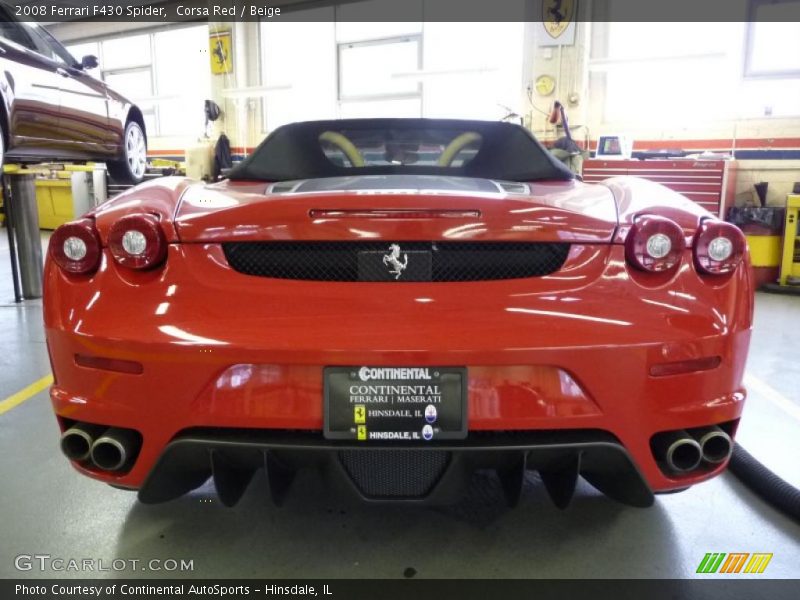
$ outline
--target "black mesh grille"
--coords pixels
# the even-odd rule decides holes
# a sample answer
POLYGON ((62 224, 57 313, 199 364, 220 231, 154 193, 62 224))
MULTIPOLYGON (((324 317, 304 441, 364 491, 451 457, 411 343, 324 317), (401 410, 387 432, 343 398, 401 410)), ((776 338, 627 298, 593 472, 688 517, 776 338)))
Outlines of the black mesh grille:
POLYGON ((364 496, 371 498, 417 498, 426 496, 432 490, 443 474, 450 460, 450 452, 441 450, 429 450, 348 450, 339 452, 339 460, 356 486, 364 496))
POLYGON ((565 262, 570 246, 564 243, 492 242, 399 242, 401 258, 408 257, 407 266, 397 278, 392 272, 391 263, 383 262, 383 257, 390 254, 390 244, 386 242, 316 242, 232 242, 223 244, 224 253, 231 267, 237 271, 249 275, 285 279, 328 281, 428 281, 444 282, 497 280, 543 276, 558 271, 565 262))

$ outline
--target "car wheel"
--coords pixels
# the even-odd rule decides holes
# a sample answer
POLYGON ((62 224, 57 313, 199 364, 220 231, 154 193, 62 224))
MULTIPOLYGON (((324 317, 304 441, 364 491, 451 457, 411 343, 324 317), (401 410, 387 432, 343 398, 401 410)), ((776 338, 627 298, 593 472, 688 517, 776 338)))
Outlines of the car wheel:
POLYGON ((124 135, 122 156, 119 160, 108 162, 108 171, 112 179, 119 183, 136 185, 144 179, 147 157, 146 138, 140 125, 134 121, 129 121, 126 126, 124 135))

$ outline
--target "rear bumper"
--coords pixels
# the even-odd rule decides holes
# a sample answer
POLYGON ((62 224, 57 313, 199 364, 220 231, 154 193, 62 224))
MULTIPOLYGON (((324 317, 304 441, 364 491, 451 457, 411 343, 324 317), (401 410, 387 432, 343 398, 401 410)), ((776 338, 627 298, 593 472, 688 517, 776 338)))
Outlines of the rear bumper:
POLYGON ((228 506, 236 503, 255 473, 264 470, 272 499, 280 504, 298 468, 317 468, 323 472, 331 486, 346 495, 370 502, 409 501, 436 504, 450 503, 463 496, 471 474, 477 469, 496 469, 508 502, 512 507, 519 499, 526 470, 538 470, 553 499, 562 507, 569 503, 579 474, 609 497, 629 505, 645 507, 653 503, 653 493, 624 447, 610 434, 593 430, 471 434, 468 439, 454 443, 436 443, 423 446, 375 445, 367 448, 362 445, 324 441, 315 433, 299 432, 199 429, 181 433, 168 445, 139 491, 139 499, 146 503, 164 502, 179 497, 212 477, 221 501, 228 506))
MULTIPOLYGON (((62 426, 77 421, 137 429, 144 441, 135 464, 126 473, 107 473, 76 463, 77 470, 103 481, 131 488, 147 488, 151 474, 189 430, 246 430, 259 437, 295 430, 300 441, 311 435, 318 449, 298 451, 336 459, 341 449, 323 440, 323 367, 342 365, 467 367, 468 377, 467 411, 469 435, 582 431, 600 431, 629 457, 645 487, 657 492, 684 488, 720 473, 725 464, 680 475, 666 474, 654 459, 649 440, 658 432, 737 421, 746 395, 741 384, 750 334, 752 297, 747 268, 738 269, 734 277, 709 285, 689 267, 690 253, 673 279, 645 285, 627 270, 620 246, 576 246, 559 274, 525 280, 452 284, 332 283, 283 281, 241 275, 228 268, 217 245, 171 246, 166 268, 162 272, 122 273, 106 256, 99 272, 89 282, 71 282, 49 263, 46 269, 45 325, 56 381, 50 395, 62 426), (654 378, 650 373, 652 365, 719 356, 719 366, 710 370, 654 378), (80 354, 135 361, 144 367, 138 375, 77 366, 74 357, 80 354)), ((464 448, 452 452, 454 465, 476 451, 464 448)), ((257 441, 255 450, 263 455, 274 450, 270 441, 257 441)), ((203 439, 199 447, 215 449, 219 439, 203 439)), ((538 449, 535 438, 528 449, 515 448, 516 455, 538 449)), ((480 450, 505 456, 504 448, 480 450)))

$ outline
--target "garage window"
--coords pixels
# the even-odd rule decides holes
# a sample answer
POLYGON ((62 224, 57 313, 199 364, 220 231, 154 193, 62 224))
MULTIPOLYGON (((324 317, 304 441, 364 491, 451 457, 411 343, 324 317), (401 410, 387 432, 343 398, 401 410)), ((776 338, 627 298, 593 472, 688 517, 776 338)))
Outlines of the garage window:
POLYGON ((751 21, 748 25, 745 72, 745 77, 800 77, 800 23, 793 21, 800 7, 800 1, 753 0, 751 11, 751 21))
MULTIPOLYGON (((772 116, 794 116, 800 114, 800 32, 796 23, 759 22, 749 26, 741 22, 719 23, 670 23, 611 22, 596 24, 593 35, 589 86, 593 93, 590 109, 594 121, 616 126, 654 126, 653 115, 659 115, 656 126, 668 128, 693 126, 715 121, 772 116), (780 40, 774 39, 779 29, 783 32, 780 40)), ((779 10, 777 5, 770 5, 770 10, 779 10)))
MULTIPOLYGON (((99 42, 88 42, 84 43, 72 44, 66 46, 74 58, 79 62, 84 56, 91 55, 98 57, 98 62, 100 58, 100 46, 99 42)), ((102 68, 102 64, 99 64, 99 68, 102 68)))
POLYGON ((158 103, 159 135, 201 135, 204 131, 205 118, 204 109, 204 100, 210 96, 211 80, 208 52, 208 28, 204 26, 164 30, 153 34, 155 92, 160 99, 158 103))
POLYGON ((138 105, 143 112, 146 130, 150 136, 158 135, 158 122, 153 101, 154 91, 152 67, 152 52, 150 35, 141 34, 69 45, 68 50, 76 57, 92 54, 98 57, 99 67, 93 74, 98 75, 115 90, 138 105))
POLYGON ((402 77, 403 74, 412 73, 420 69, 422 62, 421 35, 347 43, 338 45, 339 75, 339 101, 405 97, 421 98, 421 86, 417 80, 402 77))
POLYGON ((257 96, 262 110, 261 125, 264 131, 271 131, 284 124, 299 120, 327 119, 336 117, 336 43, 333 7, 298 12, 298 21, 265 21, 260 24, 261 68, 261 81, 264 91, 257 96))
POLYGON ((211 78, 207 50, 208 29, 206 25, 165 29, 154 32, 71 44, 67 47, 73 55, 79 57, 89 54, 97 56, 100 64, 99 74, 110 86, 139 106, 144 115, 146 128, 150 136, 171 136, 198 135, 202 133, 204 124, 203 101, 210 93, 211 78))
POLYGON ((464 23, 420 22, 360 22, 353 19, 372 2, 303 11, 302 22, 264 21, 260 25, 263 122, 265 131, 271 131, 283 124, 295 121, 336 118, 406 117, 499 119, 511 112, 523 112, 521 89, 523 85, 524 24, 520 22, 464 23))
POLYGON ((590 89, 605 89, 605 97, 603 122, 651 123, 653 114, 663 115, 677 122, 732 116, 733 105, 730 101, 736 77, 736 65, 732 61, 732 39, 741 35, 741 25, 736 23, 674 23, 612 22, 605 24, 605 36, 597 36, 592 51, 590 89), (709 73, 715 73, 716 77, 709 77, 709 73))

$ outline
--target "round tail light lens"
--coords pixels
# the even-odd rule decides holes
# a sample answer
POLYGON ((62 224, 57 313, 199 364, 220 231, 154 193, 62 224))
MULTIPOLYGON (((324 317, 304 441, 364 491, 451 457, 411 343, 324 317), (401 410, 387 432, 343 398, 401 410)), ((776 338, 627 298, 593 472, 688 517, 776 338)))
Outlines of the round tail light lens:
POLYGON ((636 218, 626 239, 625 250, 627 261, 635 267, 648 272, 661 272, 670 270, 676 267, 680 262, 685 243, 683 231, 675 222, 663 217, 652 215, 643 215, 636 218))
POLYGON ((167 252, 166 240, 156 216, 146 214, 140 215, 131 215, 121 218, 111 227, 108 237, 108 245, 117 263, 128 268, 142 270, 155 267, 164 262, 167 252))
POLYGON ((100 241, 93 220, 87 218, 65 224, 55 230, 50 240, 48 250, 52 258, 63 271, 73 274, 88 274, 96 271, 100 263, 101 251, 100 241))
POLYGON ((743 259, 746 246, 745 237, 741 230, 732 224, 711 219, 704 219, 695 235, 693 247, 695 267, 702 273, 714 275, 723 275, 733 272, 743 259))

